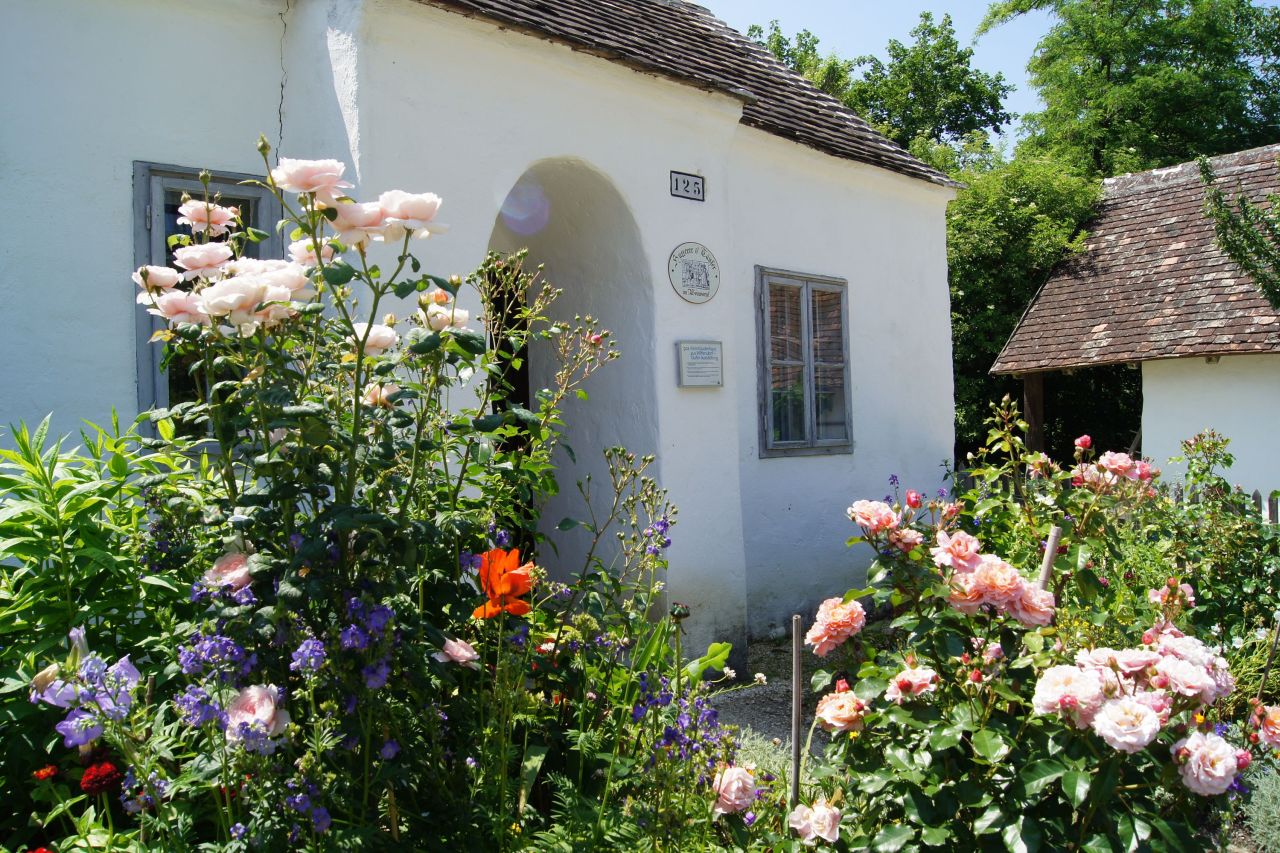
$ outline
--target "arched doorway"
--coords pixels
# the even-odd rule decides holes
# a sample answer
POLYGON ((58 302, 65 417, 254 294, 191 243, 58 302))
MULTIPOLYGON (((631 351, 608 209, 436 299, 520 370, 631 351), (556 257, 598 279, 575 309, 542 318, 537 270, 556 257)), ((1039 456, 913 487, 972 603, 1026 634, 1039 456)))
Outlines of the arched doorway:
MULTIPOLYGON (((542 513, 542 530, 556 543, 558 554, 549 550, 540 557, 553 573, 564 576, 581 570, 592 538, 585 530, 555 531, 556 525, 564 518, 586 519, 586 509, 576 484, 590 475, 594 505, 611 498, 603 449, 620 444, 638 455, 658 450, 653 290, 639 229, 627 204, 608 177, 579 158, 555 158, 534 163, 511 187, 495 220, 488 248, 501 252, 529 249, 528 269, 543 264, 545 279, 564 292, 551 309, 552 318, 571 322, 575 315, 593 316, 610 331, 622 355, 586 381, 587 401, 572 396, 564 402, 565 438, 555 457, 560 493, 547 501, 542 513)), ((549 348, 533 344, 528 359, 528 380, 533 391, 551 385, 557 368, 549 348)), ((600 554, 608 564, 615 540, 610 533, 600 554)))

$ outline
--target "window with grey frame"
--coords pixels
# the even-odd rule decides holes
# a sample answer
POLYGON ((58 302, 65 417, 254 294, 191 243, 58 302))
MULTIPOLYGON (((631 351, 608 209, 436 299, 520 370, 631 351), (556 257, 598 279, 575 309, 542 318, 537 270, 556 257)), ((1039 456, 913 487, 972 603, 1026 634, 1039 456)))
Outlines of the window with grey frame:
POLYGON ((764 457, 850 453, 852 448, 848 361, 847 282, 843 279, 756 267, 759 357, 760 455, 764 457))
MULTIPOLYGON (((134 199, 134 267, 148 264, 173 266, 173 254, 168 244, 170 235, 190 232, 176 223, 184 194, 197 199, 203 198, 205 190, 199 179, 200 169, 135 161, 133 177, 134 199)), ((197 390, 188 372, 180 365, 172 365, 162 373, 163 346, 151 342, 152 335, 166 326, 163 320, 148 313, 145 305, 137 305, 136 313, 137 380, 139 412, 154 407, 166 408, 177 403, 198 399, 197 390)), ((264 180, 262 175, 227 172, 212 172, 208 193, 220 195, 220 204, 238 207, 244 224, 269 233, 269 238, 260 243, 246 243, 244 253, 252 257, 277 258, 283 255, 282 240, 274 228, 281 216, 280 203, 263 187, 243 184, 244 180, 264 180)), ((131 302, 137 292, 136 286, 130 295, 131 302)))

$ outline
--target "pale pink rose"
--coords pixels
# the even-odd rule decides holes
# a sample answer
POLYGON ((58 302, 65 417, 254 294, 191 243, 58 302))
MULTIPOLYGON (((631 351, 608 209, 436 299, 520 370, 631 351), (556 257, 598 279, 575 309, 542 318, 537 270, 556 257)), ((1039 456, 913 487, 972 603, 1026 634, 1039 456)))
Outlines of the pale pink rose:
POLYGON ((386 240, 401 240, 407 233, 425 237, 447 230, 447 226, 434 222, 434 218, 441 204, 441 198, 433 193, 412 194, 399 190, 392 190, 383 193, 379 198, 378 203, 383 212, 385 228, 384 235, 386 240))
POLYGON ((1148 461, 1140 460, 1135 463, 1135 470, 1137 479, 1142 482, 1148 482, 1160 474, 1159 470, 1152 467, 1148 461))
POLYGON ((147 309, 149 313, 163 318, 172 324, 187 323, 206 325, 210 324, 210 318, 204 311, 196 294, 178 290, 172 290, 156 295, 141 293, 138 298, 139 303, 153 305, 147 309))
POLYGON ((812 807, 798 803, 789 816, 789 826, 796 832, 803 844, 810 846, 816 845, 819 839, 832 843, 838 841, 841 813, 838 809, 827 804, 825 798, 820 798, 812 807))
POLYGON ((814 653, 820 657, 824 657, 862 629, 865 623, 865 612, 860 602, 854 600, 846 603, 838 596, 826 600, 820 605, 813 625, 806 635, 806 643, 814 647, 814 653))
POLYGON ((1189 662, 1206 669, 1212 665, 1216 656, 1206 645, 1197 638, 1183 635, 1174 635, 1165 633, 1159 638, 1158 651, 1164 655, 1169 655, 1189 662))
POLYGON ((1056 604, 1054 595, 1050 591, 1040 589, 1034 585, 1024 583, 1021 597, 1011 600, 1007 605, 1009 614, 1025 627, 1041 627, 1050 625, 1054 617, 1056 604))
POLYGON ((1216 688, 1214 681, 1205 668, 1189 661, 1167 655, 1157 663, 1155 668, 1157 675, 1167 680, 1167 687, 1171 692, 1190 697, 1200 697, 1213 694, 1216 688))
POLYGON ((446 639, 440 651, 431 656, 440 663, 455 663, 475 669, 479 669, 479 655, 471 645, 465 641, 454 639, 446 639))
POLYGON ((197 295, 201 309, 211 317, 221 319, 237 327, 258 322, 256 315, 259 305, 266 301, 267 293, 266 283, 258 276, 243 275, 228 278, 211 285, 200 291, 197 295))
POLYGON ((231 259, 233 254, 231 248, 223 243, 205 243, 179 247, 174 251, 175 265, 183 269, 182 280, 188 280, 198 277, 213 278, 219 275, 223 266, 231 259))
POLYGON ((1159 690, 1139 690, 1134 693, 1131 698, 1149 707, 1156 713, 1161 725, 1167 724, 1172 713, 1173 697, 1166 692, 1159 690))
POLYGON ((423 324, 435 331, 441 331, 447 328, 463 329, 470 318, 469 312, 454 306, 443 305, 433 302, 423 310, 418 311, 423 324))
MULTIPOLYGON (((315 241, 309 238, 305 238, 290 243, 288 250, 290 257, 294 263, 304 267, 313 267, 319 265, 315 249, 315 241)), ((322 240, 320 256, 326 264, 334 258, 334 249, 329 243, 322 240)))
POLYGON ((227 276, 258 275, 274 272, 285 269, 293 269, 302 275, 306 272, 293 262, 280 259, 263 259, 248 257, 241 257, 229 261, 222 269, 223 274, 227 276))
POLYGON ((279 706, 279 692, 274 686, 255 685, 243 688, 226 708, 227 720, 226 736, 228 741, 238 741, 240 737, 240 726, 245 725, 268 736, 275 736, 283 733, 290 721, 290 714, 279 706))
POLYGON ((1095 672, 1065 665, 1057 665, 1045 670, 1037 683, 1033 696, 1033 706, 1037 714, 1060 714, 1072 721, 1077 728, 1087 728, 1104 701, 1102 683, 1095 672))
POLYGON ((370 239, 380 239, 383 231, 383 210, 377 202, 349 203, 338 204, 334 209, 336 217, 331 224, 341 242, 350 246, 357 246, 368 243, 370 239))
POLYGON ((261 308, 253 314, 255 321, 269 327, 292 317, 296 313, 289 303, 297 294, 290 290, 285 286, 272 283, 272 275, 265 275, 260 278, 265 285, 261 308))
POLYGON ((1160 659, 1159 653, 1145 649, 1122 649, 1114 652, 1114 664, 1123 672, 1129 675, 1135 675, 1141 673, 1154 666, 1160 659))
POLYGON ((851 691, 845 690, 838 690, 820 697, 815 714, 818 724, 828 731, 839 732, 848 732, 861 730, 863 726, 863 718, 867 705, 851 691))
POLYGON ((1105 702, 1093 719, 1091 725, 1096 734, 1116 750, 1128 753, 1136 753, 1152 742, 1160 731, 1161 723, 1158 714, 1146 704, 1129 697, 1122 697, 1105 702))
MULTIPOLYGON (((1175 589, 1165 585, 1155 589, 1148 590, 1147 595, 1149 601, 1158 606, 1163 606, 1175 589)), ((1195 603, 1194 589, 1189 584, 1183 583, 1177 587, 1179 595, 1175 597, 1184 599, 1186 606, 1193 607, 1195 603)))
POLYGON ((951 594, 948 602, 957 610, 970 616, 975 615, 979 612, 985 600, 981 591, 976 584, 976 579, 974 573, 955 573, 951 579, 951 594))
POLYGON ((228 226, 233 223, 240 211, 234 207, 226 207, 201 200, 189 199, 178 208, 179 218, 175 221, 180 225, 188 225, 193 233, 207 232, 211 236, 221 236, 229 230, 228 226))
POLYGON ((889 544, 905 553, 909 553, 917 547, 923 542, 923 534, 915 530, 908 528, 899 528, 891 531, 888 538, 889 544))
POLYGON ((399 336, 393 329, 388 326, 380 324, 353 323, 353 335, 348 338, 353 345, 358 345, 368 332, 364 344, 365 355, 376 356, 393 347, 399 342, 399 336))
POLYGON ((983 662, 989 665, 996 662, 1004 658, 1004 652, 1002 646, 998 643, 994 642, 986 645, 982 652, 983 662))
POLYGON ((1128 454, 1109 451, 1098 456, 1096 464, 1103 469, 1117 478, 1123 478, 1133 480, 1137 479, 1138 473, 1135 461, 1128 454))
POLYGON ((335 159, 307 160, 288 158, 280 158, 278 166, 271 171, 271 177, 275 184, 282 189, 298 193, 314 193, 317 200, 332 205, 339 194, 336 190, 351 188, 352 184, 341 180, 346 165, 335 159))
POLYGON ((379 384, 375 383, 367 386, 361 400, 368 406, 390 408, 394 406, 393 396, 402 390, 399 386, 392 383, 379 384))
POLYGON ((980 543, 975 537, 963 532, 952 534, 940 530, 937 534, 937 547, 930 549, 935 564, 940 567, 950 567, 957 572, 972 572, 978 567, 980 560, 980 543))
POLYGON ((220 556, 203 576, 203 583, 208 587, 215 590, 228 589, 233 592, 241 590, 251 582, 250 572, 247 554, 232 551, 220 556))
POLYGON ((982 596, 984 603, 991 604, 999 608, 1006 608, 1012 601, 1022 599, 1025 583, 1016 569, 995 555, 986 554, 981 556, 980 562, 974 573, 974 589, 982 596))
POLYGON ((719 770, 713 781, 713 789, 718 796, 712 813, 717 816, 725 814, 741 812, 750 806, 756 799, 755 777, 748 768, 737 766, 728 766, 719 770))
POLYGON ((1229 665, 1225 658, 1216 657, 1208 671, 1210 677, 1214 685, 1213 691, 1202 694, 1202 701, 1206 704, 1211 704, 1227 696, 1234 691, 1236 684, 1235 680, 1229 669, 1229 665))
POLYGON ((1236 749, 1218 735, 1195 731, 1191 735, 1173 744, 1172 751, 1184 783, 1190 790, 1203 796, 1215 796, 1224 793, 1234 781, 1237 771, 1236 749))
POLYGON ((1117 476, 1093 463, 1080 463, 1073 470, 1073 485, 1084 486, 1097 490, 1116 482, 1117 476))
POLYGON ((938 678, 937 673, 930 668, 906 668, 891 680, 885 692, 885 698, 898 704, 909 698, 932 692, 936 689, 938 678))
POLYGON ((181 279, 180 273, 172 268, 165 266, 143 265, 132 275, 132 279, 143 291, 155 293, 169 290, 176 286, 181 279))
POLYGON ((846 511, 846 515, 855 523, 861 526, 868 536, 875 535, 891 529, 897 527, 900 521, 898 514, 888 505, 879 501, 860 500, 853 503, 846 511))
POLYGON ((1259 721, 1258 735, 1261 741, 1274 749, 1280 750, 1280 706, 1264 706, 1259 721))

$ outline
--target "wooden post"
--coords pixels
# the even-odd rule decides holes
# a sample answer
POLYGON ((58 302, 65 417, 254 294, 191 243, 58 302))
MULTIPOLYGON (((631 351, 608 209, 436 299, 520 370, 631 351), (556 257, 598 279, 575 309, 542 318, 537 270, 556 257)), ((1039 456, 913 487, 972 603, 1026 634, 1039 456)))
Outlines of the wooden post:
POLYGON ((1277 649, 1280 644, 1280 619, 1277 619, 1275 627, 1273 631, 1273 639, 1261 680, 1257 697, 1258 701, 1261 702, 1263 697, 1277 649))
POLYGON ((1028 425, 1025 442, 1028 450, 1038 452, 1044 452, 1044 373, 1027 373, 1023 377, 1023 416, 1028 425))
POLYGON ((802 618, 797 614, 792 616, 792 693, 791 748, 790 806, 794 808, 799 802, 800 785, 802 709, 801 664, 802 640, 802 618))
POLYGON ((1268 502, 1268 521, 1272 524, 1280 524, 1280 496, 1273 491, 1270 496, 1268 502))
POLYGON ((1056 525, 1051 528, 1048 536, 1040 573, 1036 586, 1041 590, 1048 588, 1048 586, 1062 533, 1062 529, 1056 525))

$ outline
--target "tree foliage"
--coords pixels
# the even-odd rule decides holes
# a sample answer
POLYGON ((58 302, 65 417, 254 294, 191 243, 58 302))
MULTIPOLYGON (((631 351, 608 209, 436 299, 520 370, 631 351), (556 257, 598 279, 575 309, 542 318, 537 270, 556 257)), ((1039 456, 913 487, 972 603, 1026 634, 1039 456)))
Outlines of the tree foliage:
POLYGON ((1038 44, 1027 68, 1046 108, 1024 118, 1028 135, 1024 143, 1033 152, 1050 153, 1081 169, 1105 176, 1184 162, 1197 156, 1229 152, 1275 141, 1280 118, 1280 10, 1258 6, 1249 0, 1002 0, 991 6, 980 33, 1033 10, 1048 10, 1056 20, 1038 44))
POLYGON ((950 15, 936 22, 930 12, 922 12, 909 44, 891 39, 886 49, 887 60, 868 55, 849 60, 819 53, 819 39, 806 29, 799 32, 793 40, 782 33, 776 21, 771 22, 767 33, 759 26, 750 27, 747 35, 770 50, 778 59, 859 114, 884 135, 906 148, 915 140, 955 142, 975 132, 997 132, 1013 118, 1003 107, 1003 100, 1013 88, 1000 74, 990 75, 971 67, 972 50, 959 45, 950 15))
POLYGON ((1251 278, 1273 308, 1280 312, 1280 193, 1268 195, 1266 206, 1257 205, 1244 195, 1237 196, 1233 205, 1216 182, 1215 176, 1207 157, 1200 160, 1201 177, 1206 186, 1206 213, 1214 224, 1217 242, 1224 252, 1251 278))

